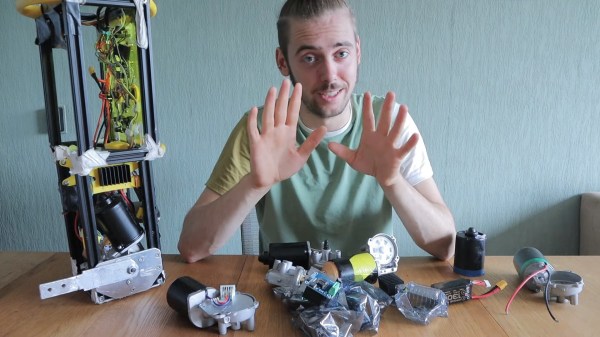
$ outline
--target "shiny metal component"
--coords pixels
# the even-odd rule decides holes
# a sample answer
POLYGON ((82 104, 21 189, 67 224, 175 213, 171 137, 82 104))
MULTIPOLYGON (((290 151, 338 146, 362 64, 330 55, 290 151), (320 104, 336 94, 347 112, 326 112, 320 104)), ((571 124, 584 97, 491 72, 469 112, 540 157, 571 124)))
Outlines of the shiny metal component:
POLYGON ((163 284, 165 278, 162 265, 161 251, 155 247, 146 250, 117 258, 97 264, 95 268, 85 270, 79 275, 39 285, 40 298, 45 299, 80 290, 88 291, 92 290, 92 298, 96 304, 100 304, 113 299, 121 298, 144 291, 152 287, 163 284))

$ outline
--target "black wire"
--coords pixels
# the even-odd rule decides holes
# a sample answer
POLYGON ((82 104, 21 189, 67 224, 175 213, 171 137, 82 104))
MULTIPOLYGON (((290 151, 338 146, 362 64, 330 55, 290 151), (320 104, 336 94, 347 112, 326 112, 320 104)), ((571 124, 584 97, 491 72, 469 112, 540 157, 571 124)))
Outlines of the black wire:
POLYGON ((106 124, 106 118, 103 118, 103 121, 99 129, 97 134, 96 135, 95 143, 97 143, 101 136, 102 131, 104 128, 106 124))
POLYGON ((549 304, 549 294, 550 282, 550 278, 551 276, 549 275, 548 281, 546 284, 544 295, 545 302, 547 310, 550 315, 554 321, 558 323, 558 321, 555 317, 551 311, 549 304))

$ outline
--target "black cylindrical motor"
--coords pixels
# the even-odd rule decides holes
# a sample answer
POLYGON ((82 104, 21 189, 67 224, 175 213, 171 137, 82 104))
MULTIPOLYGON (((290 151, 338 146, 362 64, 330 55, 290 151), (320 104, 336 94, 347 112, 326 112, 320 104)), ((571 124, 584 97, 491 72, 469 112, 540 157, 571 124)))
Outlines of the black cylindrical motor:
POLYGON ((167 293, 167 302, 170 307, 187 318, 188 314, 188 296, 198 291, 208 289, 204 285, 192 278, 187 276, 183 276, 175 280, 170 286, 167 293))
POLYGON ((466 231, 457 232, 456 239, 454 265, 454 272, 469 277, 480 276, 484 274, 485 245, 486 235, 477 231, 472 226, 466 231))
POLYGON ((127 249, 134 244, 140 241, 144 233, 142 227, 138 224, 129 211, 121 196, 115 194, 110 195, 101 195, 97 200, 95 206, 95 210, 99 231, 108 237, 115 251, 120 252, 127 249))
POLYGON ((308 270, 310 267, 310 257, 311 251, 309 242, 278 243, 269 243, 269 251, 265 251, 262 255, 259 256, 259 260, 264 264, 268 264, 271 269, 273 264, 276 259, 282 261, 284 260, 292 262, 293 265, 302 267, 308 270))

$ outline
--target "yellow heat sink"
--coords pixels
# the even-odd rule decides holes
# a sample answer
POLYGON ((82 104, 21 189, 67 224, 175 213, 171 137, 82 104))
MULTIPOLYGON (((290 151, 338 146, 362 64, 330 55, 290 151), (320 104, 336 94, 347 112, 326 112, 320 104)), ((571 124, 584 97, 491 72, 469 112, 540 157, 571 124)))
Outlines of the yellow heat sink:
POLYGON ((135 173, 138 169, 138 162, 130 162, 126 163, 96 168, 89 174, 92 178, 92 190, 94 194, 131 188, 136 188, 141 186, 139 176, 135 173))

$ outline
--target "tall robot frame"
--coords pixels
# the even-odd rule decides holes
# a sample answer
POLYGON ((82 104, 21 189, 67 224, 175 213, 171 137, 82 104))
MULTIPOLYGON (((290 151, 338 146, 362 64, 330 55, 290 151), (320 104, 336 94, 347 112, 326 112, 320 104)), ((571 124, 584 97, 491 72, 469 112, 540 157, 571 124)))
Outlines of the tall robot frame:
POLYGON ((23 15, 35 17, 40 58, 49 144, 55 157, 63 213, 74 276, 40 285, 40 297, 44 299, 79 290, 91 291, 92 301, 102 303, 141 292, 164 283, 165 279, 160 248, 159 213, 156 203, 152 161, 164 155, 164 147, 157 142, 158 136, 155 116, 150 17, 157 13, 154 1, 142 0, 44 0, 16 0, 17 8, 23 15), (65 122, 61 117, 57 94, 54 49, 65 49, 68 57, 73 113, 76 141, 62 140, 61 127, 65 122), (88 25, 97 29, 97 39, 94 45, 100 68, 99 73, 84 64, 84 31, 88 25), (102 106, 95 131, 92 136, 89 119, 92 113, 86 92, 91 88, 98 91, 102 106), (94 14, 83 14, 82 8, 95 10, 94 14))

